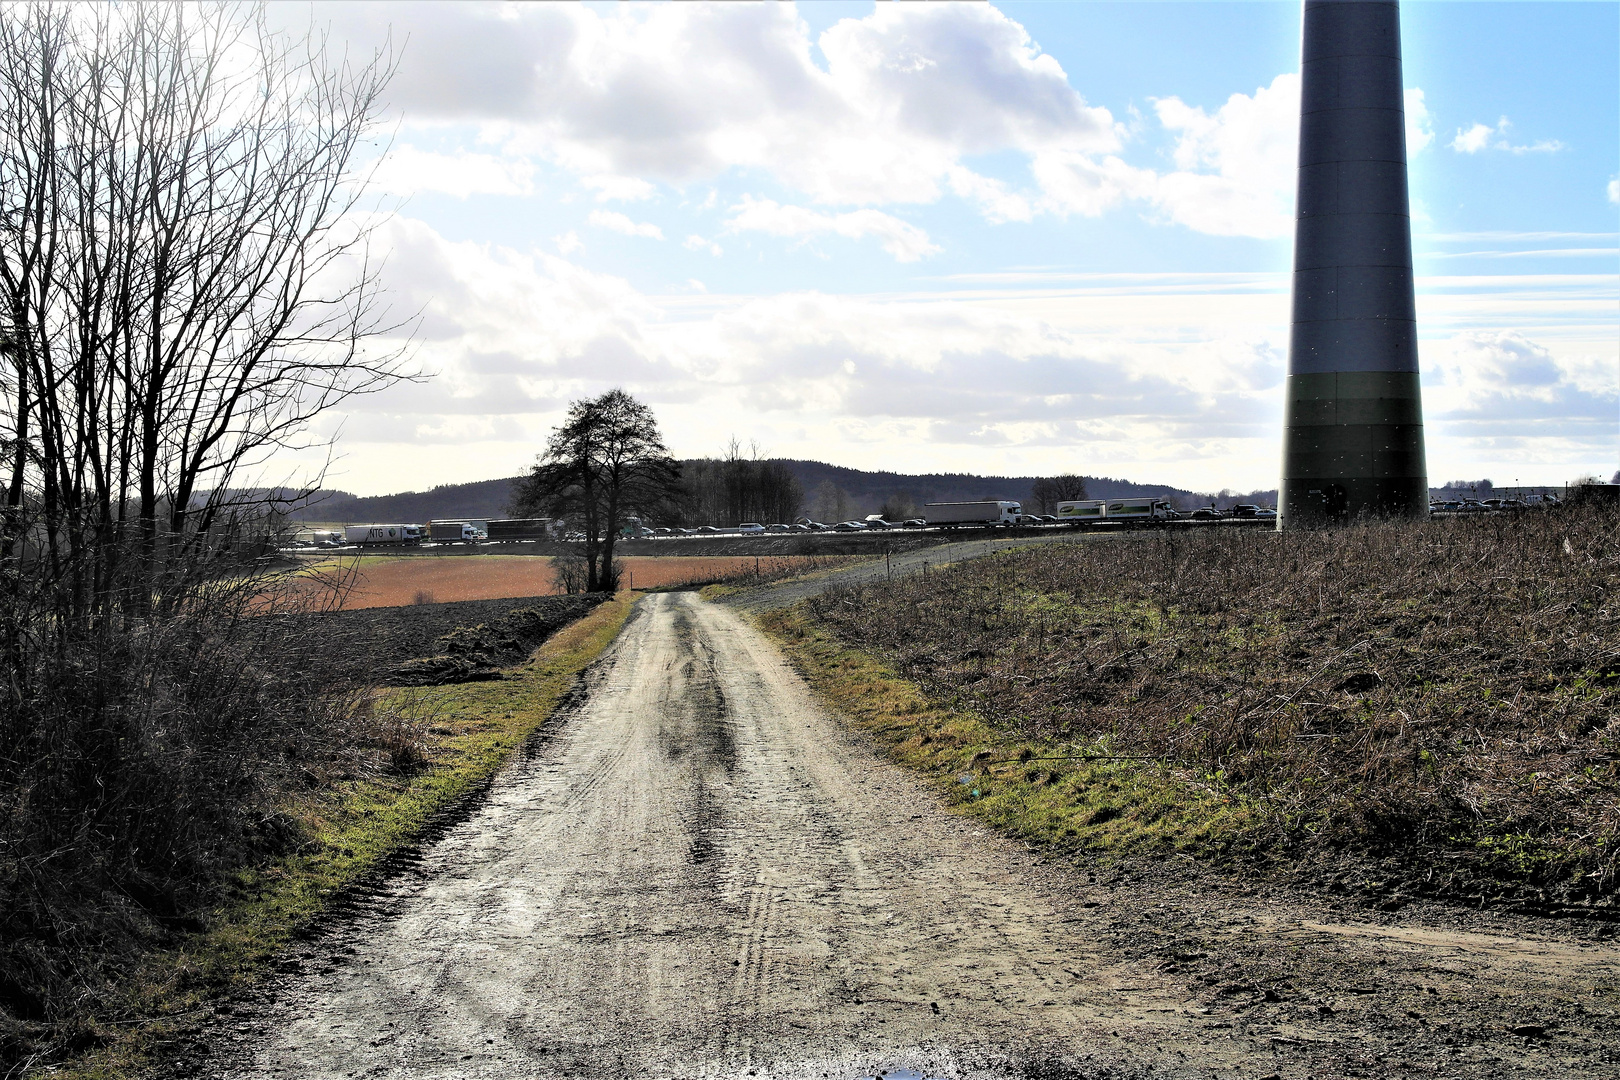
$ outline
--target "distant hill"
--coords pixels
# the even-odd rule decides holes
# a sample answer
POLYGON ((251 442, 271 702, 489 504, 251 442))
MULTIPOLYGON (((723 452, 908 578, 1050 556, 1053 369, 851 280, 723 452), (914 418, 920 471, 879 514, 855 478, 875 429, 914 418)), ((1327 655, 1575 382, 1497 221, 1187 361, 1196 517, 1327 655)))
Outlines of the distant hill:
POLYGON ((383 496, 361 497, 339 490, 323 490, 311 498, 306 505, 292 515, 296 520, 349 523, 422 522, 437 519, 465 518, 482 520, 507 517, 505 508, 511 492, 512 479, 495 479, 458 484, 441 485, 424 492, 409 492, 383 496))
MULTIPOLYGON (((891 496, 906 496, 918 503, 987 499, 1028 500, 1035 476, 1010 477, 952 473, 910 474, 865 471, 813 461, 786 459, 782 461, 797 478, 809 503, 825 481, 844 492, 855 515, 875 514, 891 496)), ((332 522, 423 522, 434 519, 485 519, 505 517, 513 479, 507 478, 438 486, 428 491, 361 498, 338 490, 321 491, 293 516, 297 520, 332 522)), ((1087 476, 1086 483, 1091 497, 1161 496, 1190 507, 1216 501, 1222 505, 1235 501, 1255 501, 1275 505, 1275 491, 1261 491, 1218 497, 1165 485, 1143 484, 1121 479, 1087 476)))
MULTIPOLYGON (((971 501, 983 499, 1028 501, 1036 476, 1009 477, 951 473, 914 475, 885 472, 870 472, 809 461, 790 460, 785 462, 798 479, 808 498, 812 498, 822 482, 829 482, 846 493, 859 514, 875 513, 891 496, 908 496, 919 505, 931 502, 971 501)), ((1095 499, 1147 495, 1207 502, 1207 496, 1164 485, 1141 484, 1112 478, 1086 476, 1087 494, 1095 499)))

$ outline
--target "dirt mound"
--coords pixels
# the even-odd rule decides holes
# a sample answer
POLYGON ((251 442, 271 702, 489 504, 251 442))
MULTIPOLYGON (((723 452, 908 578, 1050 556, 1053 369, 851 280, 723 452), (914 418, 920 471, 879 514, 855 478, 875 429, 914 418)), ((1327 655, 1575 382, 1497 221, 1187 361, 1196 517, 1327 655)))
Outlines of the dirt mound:
POLYGON ((297 631, 312 636, 320 648, 309 650, 320 658, 309 674, 329 686, 424 685, 423 680, 394 682, 409 662, 431 657, 461 656, 467 673, 493 668, 498 657, 502 665, 514 663, 560 628, 581 617, 604 598, 600 596, 533 596, 524 598, 347 610, 332 613, 274 616, 291 620, 297 631), (454 645, 443 644, 445 638, 454 638, 454 645))
POLYGON ((499 669, 519 662, 558 630, 572 622, 606 598, 606 593, 580 596, 546 598, 538 605, 515 609, 493 622, 458 627, 434 640, 435 655, 406 661, 394 670, 389 680, 392 685, 409 686, 437 685, 502 678, 499 669))

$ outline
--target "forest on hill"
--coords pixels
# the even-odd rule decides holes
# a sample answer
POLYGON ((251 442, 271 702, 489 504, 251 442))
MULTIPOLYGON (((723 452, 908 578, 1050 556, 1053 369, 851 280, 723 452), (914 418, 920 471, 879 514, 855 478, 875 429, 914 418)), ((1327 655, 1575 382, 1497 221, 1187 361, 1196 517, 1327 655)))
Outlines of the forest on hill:
MULTIPOLYGON (((867 471, 805 460, 771 459, 756 464, 786 471, 796 481, 802 496, 799 512, 820 519, 855 517, 882 511, 885 506, 985 499, 1030 500, 1036 476, 990 476, 962 473, 911 474, 883 471, 867 471)), ((512 477, 442 485, 427 490, 361 498, 345 491, 324 489, 314 494, 291 515, 295 520, 331 522, 420 521, 463 518, 481 520, 506 516, 512 477)), ((1275 505, 1275 491, 1200 493, 1165 485, 1135 483, 1125 479, 1085 476, 1087 493, 1094 498, 1158 495, 1189 507, 1215 502, 1254 501, 1275 505)), ((698 477, 711 471, 716 459, 684 460, 684 473, 698 477)))

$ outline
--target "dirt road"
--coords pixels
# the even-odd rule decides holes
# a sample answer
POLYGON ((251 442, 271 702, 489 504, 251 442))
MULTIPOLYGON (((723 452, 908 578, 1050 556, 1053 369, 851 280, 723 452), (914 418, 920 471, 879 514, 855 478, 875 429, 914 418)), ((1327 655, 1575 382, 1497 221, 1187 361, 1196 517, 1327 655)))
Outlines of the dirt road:
POLYGON ((1165 1076, 1602 1075, 1619 1073, 1620 950, 1585 929, 1478 918, 1442 908, 1350 917, 1298 898, 1226 882, 1194 867, 1125 872, 1050 863, 943 810, 935 797, 853 739, 819 707, 772 646, 736 614, 686 593, 648 596, 571 711, 553 722, 548 739, 499 779, 488 799, 343 925, 295 958, 273 995, 216 1021, 204 1074, 234 1077, 856 1077, 887 1069, 892 1076, 1165 1076))

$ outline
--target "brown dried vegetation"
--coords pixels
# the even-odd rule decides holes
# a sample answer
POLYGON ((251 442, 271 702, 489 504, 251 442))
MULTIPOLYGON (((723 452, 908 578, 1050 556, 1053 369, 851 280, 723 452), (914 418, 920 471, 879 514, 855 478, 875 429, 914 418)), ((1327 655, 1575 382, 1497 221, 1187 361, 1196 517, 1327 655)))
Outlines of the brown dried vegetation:
POLYGON ((1333 531, 1280 533, 1218 530, 1147 534, 1027 549, 896 581, 831 591, 810 602, 810 612, 848 644, 880 655, 937 700, 974 711, 1013 739, 1038 740, 1054 768, 1065 758, 1138 758, 1165 763, 1179 780, 1253 806, 1251 845, 1275 851, 1339 851, 1429 861, 1423 881, 1484 875, 1537 886, 1567 901, 1613 903, 1620 859, 1620 518, 1596 508, 1417 524, 1372 523, 1333 531))

